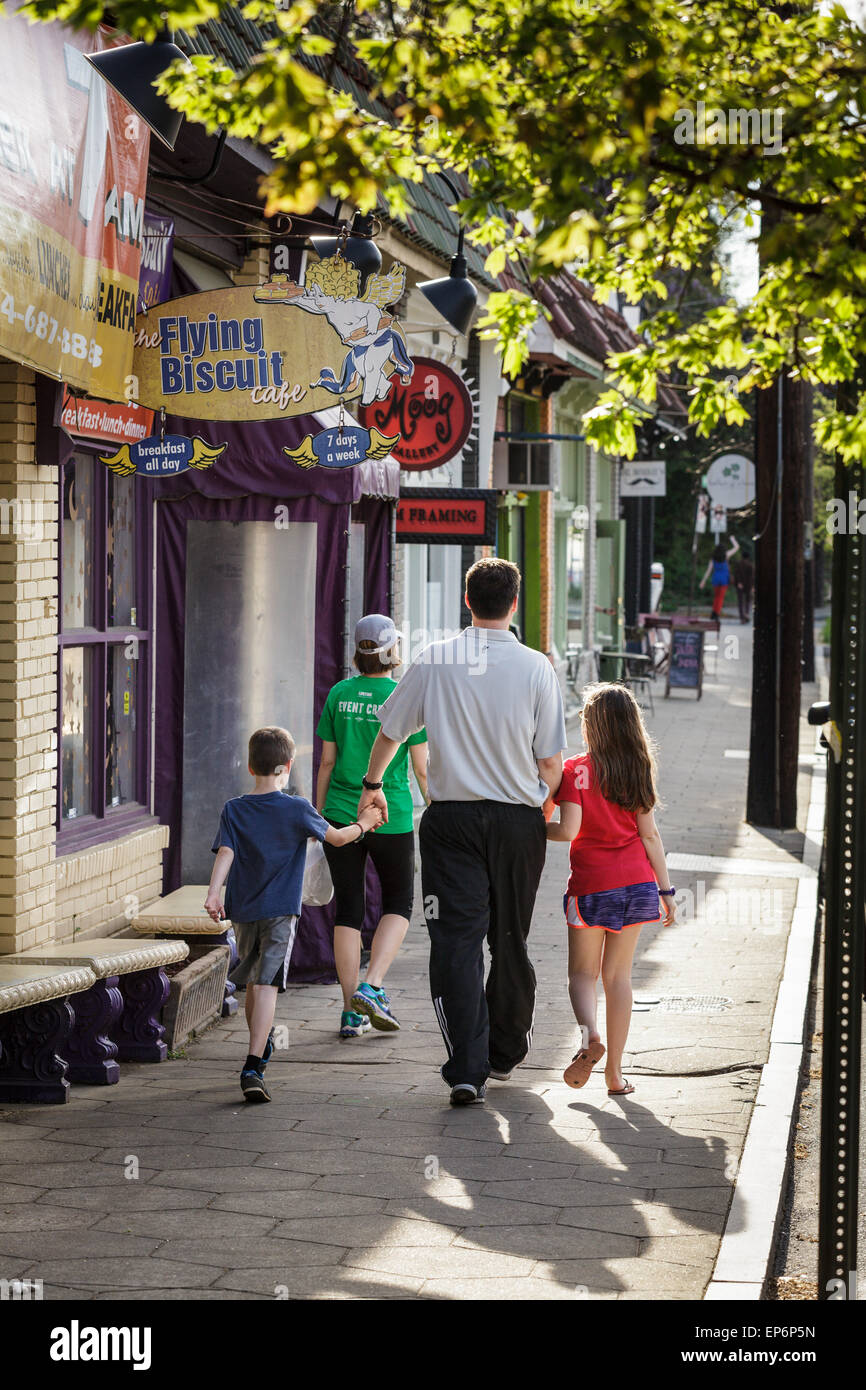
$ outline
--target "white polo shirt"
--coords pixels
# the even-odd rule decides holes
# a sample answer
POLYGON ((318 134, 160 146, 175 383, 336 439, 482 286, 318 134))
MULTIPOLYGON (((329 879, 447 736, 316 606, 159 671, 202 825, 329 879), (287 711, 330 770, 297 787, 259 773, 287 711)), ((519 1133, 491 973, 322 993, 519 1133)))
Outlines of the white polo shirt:
POLYGON ((539 775, 536 759, 554 756, 568 747, 561 693, 553 666, 543 654, 524 645, 508 630, 469 627, 452 639, 431 644, 408 668, 396 688, 377 712, 384 735, 401 743, 425 726, 429 743, 428 793, 432 801, 467 801, 484 800, 541 807, 549 792, 539 775))

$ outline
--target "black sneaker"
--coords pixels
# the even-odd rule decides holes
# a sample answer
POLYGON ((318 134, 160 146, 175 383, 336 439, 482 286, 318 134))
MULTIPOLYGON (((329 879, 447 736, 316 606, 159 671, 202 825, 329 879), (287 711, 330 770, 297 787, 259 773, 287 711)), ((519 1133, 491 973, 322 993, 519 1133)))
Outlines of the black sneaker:
POLYGON ((269 1033, 265 1048, 262 1054, 262 1062, 265 1066, 272 1056, 274 1049, 274 1035, 275 1031, 273 1026, 269 1033))
POLYGON ((486 1091, 485 1086, 477 1087, 468 1083, 459 1083, 451 1088, 450 1101, 451 1106, 464 1106, 484 1103, 486 1091))
POLYGON ((263 1076, 255 1070, 249 1070, 241 1072, 240 1085, 246 1101, 257 1103, 268 1102, 272 1099, 265 1084, 263 1076))

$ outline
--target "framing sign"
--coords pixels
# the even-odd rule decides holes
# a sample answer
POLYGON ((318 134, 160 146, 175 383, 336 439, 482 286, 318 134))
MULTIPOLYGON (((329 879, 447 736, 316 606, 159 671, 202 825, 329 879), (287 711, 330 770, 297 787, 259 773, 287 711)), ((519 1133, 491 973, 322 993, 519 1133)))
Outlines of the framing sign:
POLYGON ((402 489, 397 506, 396 541, 432 544, 458 544, 491 545, 495 543, 497 515, 497 493, 494 489, 402 489))

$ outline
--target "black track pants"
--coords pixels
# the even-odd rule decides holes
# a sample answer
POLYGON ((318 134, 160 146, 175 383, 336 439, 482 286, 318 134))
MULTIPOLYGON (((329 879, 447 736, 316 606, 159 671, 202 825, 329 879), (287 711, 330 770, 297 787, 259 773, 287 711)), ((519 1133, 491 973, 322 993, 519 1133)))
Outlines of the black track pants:
POLYGON ((449 1086, 462 1082, 481 1086, 491 1070, 508 1071, 525 1057, 530 1046, 535 997, 535 973, 525 947, 546 850, 545 822, 540 808, 489 801, 432 802, 423 815, 419 830, 424 910, 431 942, 430 979, 434 1007, 449 1055, 441 1073, 449 1086), (485 937, 491 951, 491 966, 485 991, 483 949, 485 937))

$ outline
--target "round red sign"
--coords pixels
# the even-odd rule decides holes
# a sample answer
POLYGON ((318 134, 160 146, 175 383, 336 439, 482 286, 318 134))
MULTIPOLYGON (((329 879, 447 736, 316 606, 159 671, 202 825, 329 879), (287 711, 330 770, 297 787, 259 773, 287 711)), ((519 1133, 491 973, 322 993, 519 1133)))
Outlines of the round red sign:
POLYGON ((392 388, 388 398, 358 410, 359 419, 366 428, 374 427, 386 435, 400 434, 400 441, 391 451, 391 456, 398 461, 402 469, 419 472, 433 469, 455 457, 465 445, 472 428, 474 417, 473 402, 465 383, 455 370, 433 359, 415 356, 413 377, 409 385, 403 385, 397 372, 391 378, 392 388))

